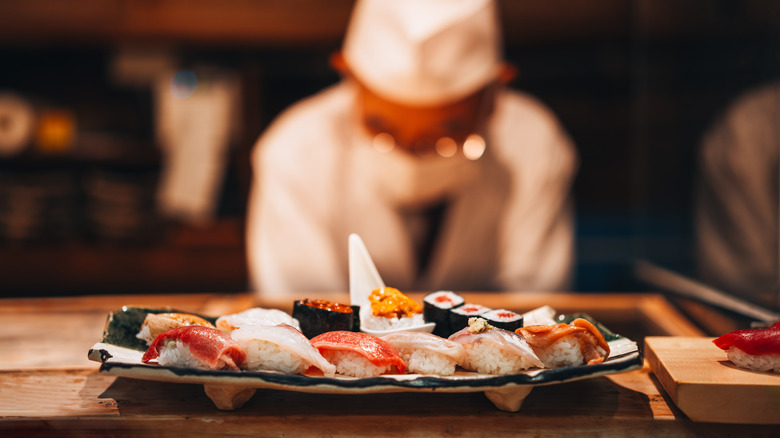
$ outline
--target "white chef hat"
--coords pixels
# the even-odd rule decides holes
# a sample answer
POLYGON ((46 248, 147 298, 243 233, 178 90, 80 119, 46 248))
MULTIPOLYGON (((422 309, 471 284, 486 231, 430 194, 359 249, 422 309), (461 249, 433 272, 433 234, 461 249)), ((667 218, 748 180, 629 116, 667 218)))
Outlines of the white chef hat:
POLYGON ((381 97, 401 103, 424 106, 450 102, 467 96, 495 79, 501 62, 500 32, 495 3, 491 0, 359 0, 354 8, 343 46, 344 57, 353 74, 366 86, 381 97))

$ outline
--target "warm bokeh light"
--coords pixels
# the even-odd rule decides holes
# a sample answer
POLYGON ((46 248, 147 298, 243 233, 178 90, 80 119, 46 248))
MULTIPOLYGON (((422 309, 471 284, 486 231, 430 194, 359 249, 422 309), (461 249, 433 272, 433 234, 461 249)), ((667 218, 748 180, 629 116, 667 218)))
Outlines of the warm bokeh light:
POLYGON ((486 144, 484 140, 481 136, 475 134, 471 134, 466 140, 463 145, 463 153, 466 158, 470 160, 476 160, 481 158, 484 153, 486 148, 486 144))
POLYGON ((435 148, 437 153, 441 156, 447 158, 454 156, 457 152, 458 147, 456 142, 452 139, 448 137, 444 137, 439 139, 436 143, 435 148))
POLYGON ((393 150, 395 145, 394 138, 389 134, 385 133, 381 133, 376 135, 373 139, 372 144, 375 150, 382 153, 387 153, 393 150))

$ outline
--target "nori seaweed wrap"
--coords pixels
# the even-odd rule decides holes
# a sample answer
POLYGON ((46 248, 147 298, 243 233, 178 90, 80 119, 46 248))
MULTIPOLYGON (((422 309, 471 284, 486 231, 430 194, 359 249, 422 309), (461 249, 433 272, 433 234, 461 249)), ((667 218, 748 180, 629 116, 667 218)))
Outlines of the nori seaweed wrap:
POLYGON ((506 309, 497 309, 484 313, 481 317, 488 321, 489 324, 495 327, 514 332, 518 328, 523 327, 523 315, 506 309))
POLYGON ((333 303, 325 300, 318 300, 305 299, 295 301, 292 316, 298 320, 303 334, 310 339, 320 334, 331 331, 353 331, 354 326, 354 322, 358 313, 350 306, 337 303, 333 303))
POLYGON ((449 316, 450 328, 451 332, 454 333, 468 326, 468 318, 481 316, 491 310, 490 308, 477 304, 466 303, 461 306, 450 310, 449 316))
POLYGON ((437 291, 426 295, 423 299, 423 314, 426 322, 434 322, 436 325, 433 334, 446 338, 454 332, 450 329, 450 310, 461 306, 465 301, 463 297, 451 291, 437 291))

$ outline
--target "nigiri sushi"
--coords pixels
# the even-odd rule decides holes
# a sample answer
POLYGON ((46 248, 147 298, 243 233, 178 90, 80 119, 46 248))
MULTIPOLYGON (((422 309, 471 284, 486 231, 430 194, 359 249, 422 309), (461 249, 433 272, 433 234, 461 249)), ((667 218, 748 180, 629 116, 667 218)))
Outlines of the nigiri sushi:
POLYGON ((423 308, 412 299, 394 287, 381 287, 373 290, 369 296, 370 306, 366 306, 360 309, 361 327, 376 330, 384 330, 408 328, 425 324, 423 313, 423 308))
POLYGON ((198 316, 184 313, 163 313, 159 314, 149 313, 145 318, 140 330, 136 337, 145 341, 148 347, 158 335, 169 329, 184 326, 197 325, 215 328, 212 323, 198 316))
POLYGON ((229 332, 243 326, 252 325, 274 326, 283 323, 290 325, 300 330, 300 325, 298 320, 282 310, 266 308, 250 308, 250 309, 234 314, 220 316, 216 321, 216 327, 224 331, 229 332))
POLYGON ((610 350, 609 346, 600 331, 590 322, 582 318, 577 318, 569 324, 535 325, 519 328, 515 331, 526 339, 546 368, 556 368, 601 363, 608 357, 610 350))
POLYGON ((423 374, 453 375, 457 365, 464 361, 466 353, 462 345, 430 333, 420 332, 400 331, 385 335, 380 338, 393 346, 407 365, 407 372, 423 374))
POLYGON ((462 366, 466 369, 484 374, 494 374, 498 375, 513 374, 534 367, 543 367, 544 365, 531 348, 523 337, 513 332, 490 326, 483 318, 473 317, 468 320, 468 326, 450 336, 448 340, 461 344, 467 352, 462 366))
POLYGON ((768 329, 742 329, 720 336, 712 341, 716 346, 727 352, 727 356, 730 361, 739 367, 757 371, 780 373, 780 320, 768 329))
POLYGON ((147 363, 156 359, 158 365, 209 369, 217 370, 230 368, 237 371, 245 359, 246 355, 239 343, 219 329, 194 325, 179 327, 165 331, 154 340, 142 357, 142 362, 147 363))
POLYGON ((324 375, 330 377, 334 376, 336 370, 335 366, 328 362, 299 330, 287 324, 283 323, 275 326, 268 326, 252 325, 241 327, 231 332, 230 336, 240 344, 247 356, 242 368, 246 370, 273 370, 291 374, 302 374, 311 367, 318 368, 324 375))
POLYGON ((387 342, 375 336, 360 332, 338 331, 333 331, 321 334, 311 339, 311 344, 320 351, 323 357, 336 367, 336 373, 356 377, 372 377, 387 373, 394 373, 403 374, 406 368, 406 364, 394 348, 387 342))

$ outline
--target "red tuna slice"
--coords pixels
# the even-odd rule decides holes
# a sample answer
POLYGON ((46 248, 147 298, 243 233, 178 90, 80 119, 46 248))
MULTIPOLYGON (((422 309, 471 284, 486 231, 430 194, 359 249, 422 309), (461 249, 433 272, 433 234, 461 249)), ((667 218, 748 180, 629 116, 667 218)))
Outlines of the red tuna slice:
POLYGON ((245 361, 246 355, 238 342, 234 340, 227 334, 219 329, 201 326, 182 326, 165 331, 156 338, 142 357, 142 362, 146 363, 157 358, 168 340, 178 340, 189 346, 191 354, 196 358, 208 364, 212 369, 216 369, 222 359, 231 369, 238 370, 238 365, 245 361))
POLYGON ((323 350, 344 350, 358 353, 377 366, 385 366, 390 365, 394 366, 399 374, 403 374, 406 368, 406 365, 397 352, 389 343, 375 336, 360 332, 338 331, 333 331, 321 334, 311 339, 311 344, 315 347, 322 353, 323 350))
POLYGON ((728 350, 728 348, 733 346, 738 348, 746 353, 753 355, 776 354, 780 353, 780 321, 769 328, 765 329, 744 329, 735 331, 721 336, 713 341, 715 345, 724 350, 728 350))

